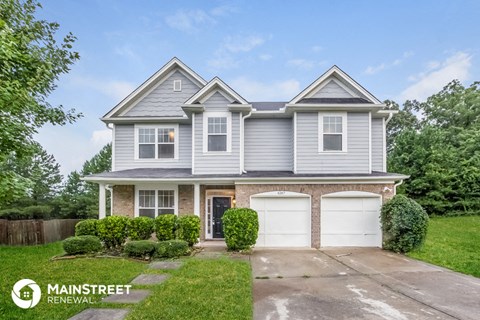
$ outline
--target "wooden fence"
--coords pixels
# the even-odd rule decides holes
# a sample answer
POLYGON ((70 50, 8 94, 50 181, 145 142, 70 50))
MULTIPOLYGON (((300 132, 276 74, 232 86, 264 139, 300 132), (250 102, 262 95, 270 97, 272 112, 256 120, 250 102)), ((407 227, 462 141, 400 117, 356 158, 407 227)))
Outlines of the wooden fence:
POLYGON ((75 231, 75 224, 82 220, 78 219, 65 219, 43 220, 8 220, 0 219, 0 244, 7 245, 35 245, 44 244, 61 240, 74 235, 75 231))

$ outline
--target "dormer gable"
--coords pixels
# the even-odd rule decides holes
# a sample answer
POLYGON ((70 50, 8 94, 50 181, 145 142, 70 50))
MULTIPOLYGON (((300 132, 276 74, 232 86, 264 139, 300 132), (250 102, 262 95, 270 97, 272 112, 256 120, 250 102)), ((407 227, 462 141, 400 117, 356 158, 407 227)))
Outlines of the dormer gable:
POLYGON ((322 75, 289 102, 289 105, 302 104, 382 104, 379 100, 338 67, 334 65, 322 75))
POLYGON ((230 104, 248 105, 248 102, 219 78, 215 77, 209 82, 200 90, 194 95, 187 100, 184 105, 187 106, 189 105, 202 104, 206 101, 212 96, 216 94, 220 94, 228 100, 230 104))
POLYGON ((180 106, 187 99, 208 83, 206 81, 176 57, 175 57, 166 64, 112 109, 101 120, 107 121, 112 118, 125 117, 183 117, 184 114, 180 106))

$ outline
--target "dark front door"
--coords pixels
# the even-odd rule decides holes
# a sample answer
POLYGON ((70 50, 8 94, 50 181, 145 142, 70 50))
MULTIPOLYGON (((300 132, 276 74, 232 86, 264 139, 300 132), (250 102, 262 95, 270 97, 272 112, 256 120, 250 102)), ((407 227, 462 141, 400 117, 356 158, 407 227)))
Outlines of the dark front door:
POLYGON ((225 211, 231 207, 231 198, 229 197, 213 197, 213 238, 224 238, 222 218, 225 211))

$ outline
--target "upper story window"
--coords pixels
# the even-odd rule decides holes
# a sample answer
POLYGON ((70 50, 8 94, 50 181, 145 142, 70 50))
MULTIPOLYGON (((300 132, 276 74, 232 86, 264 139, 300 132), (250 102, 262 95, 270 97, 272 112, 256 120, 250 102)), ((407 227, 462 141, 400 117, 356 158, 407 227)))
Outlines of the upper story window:
POLYGON ((205 112, 204 115, 204 152, 210 152, 214 153, 219 152, 230 152, 231 148, 231 113, 213 113, 205 112))
POLYGON ((164 160, 169 159, 178 159, 178 125, 140 126, 136 127, 136 159, 160 159, 164 160))
POLYGON ((338 112, 334 113, 319 113, 319 152, 347 152, 347 133, 346 128, 347 120, 347 116, 346 112, 338 112))

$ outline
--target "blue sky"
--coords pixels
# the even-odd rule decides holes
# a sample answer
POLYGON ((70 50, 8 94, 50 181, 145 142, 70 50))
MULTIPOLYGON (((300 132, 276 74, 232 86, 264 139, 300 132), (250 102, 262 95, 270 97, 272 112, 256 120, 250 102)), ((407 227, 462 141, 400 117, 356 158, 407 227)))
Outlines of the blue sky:
POLYGON ((47 20, 60 23, 60 36, 71 30, 78 38, 74 48, 82 56, 69 73, 60 79, 57 90, 50 97, 51 103, 75 108, 85 116, 75 124, 62 127, 45 126, 35 138, 61 163, 63 175, 79 168, 106 143, 111 140, 110 132, 99 118, 175 55, 207 80, 217 75, 249 101, 278 101, 289 100, 335 63, 380 99, 392 99, 400 103, 407 99, 424 99, 439 90, 452 79, 458 79, 467 85, 480 78, 479 49, 480 1, 208 1, 183 1, 43 0, 38 16, 47 20))

